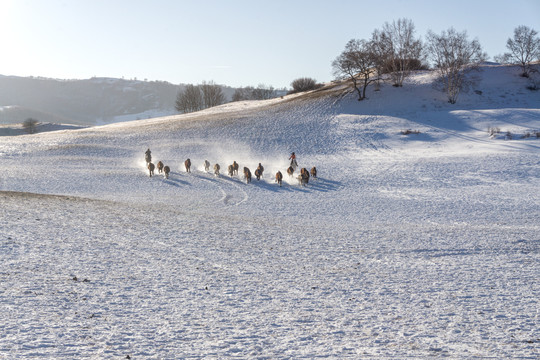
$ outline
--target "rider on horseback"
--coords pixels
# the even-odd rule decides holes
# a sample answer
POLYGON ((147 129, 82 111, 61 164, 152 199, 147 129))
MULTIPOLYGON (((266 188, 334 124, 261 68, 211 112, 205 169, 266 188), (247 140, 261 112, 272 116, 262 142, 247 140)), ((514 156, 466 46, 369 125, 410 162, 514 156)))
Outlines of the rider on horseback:
POLYGON ((295 169, 298 167, 298 164, 297 164, 295 152, 292 152, 291 157, 290 155, 289 160, 291 160, 290 165, 291 166, 295 169))
POLYGON ((150 163, 151 161, 151 152, 149 148, 148 148, 146 152, 145 153, 145 159, 147 163, 150 163))

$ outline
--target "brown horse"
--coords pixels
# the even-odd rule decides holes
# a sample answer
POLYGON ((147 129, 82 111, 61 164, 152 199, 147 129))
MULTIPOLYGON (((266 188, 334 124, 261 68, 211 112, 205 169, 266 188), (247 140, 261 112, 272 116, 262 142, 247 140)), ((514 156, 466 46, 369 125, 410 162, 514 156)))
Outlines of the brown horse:
POLYGON ((205 160, 204 163, 204 168, 206 172, 208 172, 210 168, 210 164, 208 160, 205 160))
POLYGON ((244 167, 244 176, 246 180, 246 184, 247 183, 249 184, 251 181, 251 173, 249 169, 250 168, 244 167))
POLYGON ((190 168, 191 166, 191 162, 189 158, 184 162, 184 163, 186 170, 186 172, 190 173, 191 172, 190 168))
POLYGON ((275 176, 275 178, 281 188, 282 185, 282 182, 283 176, 281 172, 279 171, 278 171, 275 176))
POLYGON ((234 174, 238 175, 239 167, 238 163, 235 161, 233 161, 233 168, 234 174))
POLYGON ((154 174, 154 170, 155 166, 152 162, 148 163, 147 167, 149 171, 149 175, 151 178, 154 174))
POLYGON ((232 177, 234 173, 234 169, 233 165, 229 165, 228 168, 228 174, 231 178, 232 177))
POLYGON ((257 170, 261 171, 260 172, 260 176, 262 177, 263 176, 264 168, 260 162, 257 168, 257 170))
POLYGON ((294 173, 294 168, 291 166, 289 166, 289 168, 287 170, 288 175, 292 177, 294 173))
POLYGON ((159 161, 157 164, 158 173, 162 173, 164 165, 162 162, 163 161, 159 161))
POLYGON ((309 180, 309 173, 306 168, 302 168, 300 172, 300 176, 299 177, 300 183, 304 186, 308 184, 309 180))
POLYGON ((310 170, 310 172, 312 177, 315 179, 317 178, 317 170, 315 166, 310 170))
POLYGON ((169 177, 170 170, 169 166, 164 166, 164 168, 163 169, 165 178, 168 179, 169 177))
POLYGON ((254 174, 255 174, 257 180, 259 181, 262 175, 262 171, 258 168, 256 169, 254 174))
POLYGON ((217 162, 214 166, 214 172, 215 176, 219 176, 220 172, 220 166, 217 162))

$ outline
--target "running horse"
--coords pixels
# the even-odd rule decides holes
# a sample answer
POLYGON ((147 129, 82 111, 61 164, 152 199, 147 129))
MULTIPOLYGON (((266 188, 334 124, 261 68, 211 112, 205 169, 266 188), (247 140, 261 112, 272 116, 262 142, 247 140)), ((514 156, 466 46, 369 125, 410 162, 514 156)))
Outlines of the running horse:
POLYGON ((302 168, 300 172, 300 176, 298 177, 302 186, 304 186, 308 184, 310 175, 309 174, 308 170, 306 168, 302 168))
POLYGON ((260 162, 257 168, 257 170, 261 171, 260 172, 260 176, 262 177, 263 176, 264 168, 260 162))
POLYGON ((258 168, 256 169, 254 174, 255 174, 257 180, 259 181, 262 175, 262 171, 258 168))
POLYGON ((288 175, 291 177, 293 176, 294 172, 294 168, 291 166, 289 166, 287 170, 288 175))
POLYGON ((282 182, 283 176, 281 172, 279 171, 278 171, 275 176, 275 178, 280 187, 282 186, 282 182))
POLYGON ((158 173, 162 173, 163 171, 164 165, 162 161, 159 161, 157 164, 158 173))
POLYGON ((151 178, 154 174, 154 170, 155 166, 152 162, 148 163, 147 167, 149 171, 149 175, 151 178))
POLYGON ((249 184, 251 181, 251 173, 249 169, 250 168, 244 167, 244 176, 246 180, 246 184, 247 183, 249 184))

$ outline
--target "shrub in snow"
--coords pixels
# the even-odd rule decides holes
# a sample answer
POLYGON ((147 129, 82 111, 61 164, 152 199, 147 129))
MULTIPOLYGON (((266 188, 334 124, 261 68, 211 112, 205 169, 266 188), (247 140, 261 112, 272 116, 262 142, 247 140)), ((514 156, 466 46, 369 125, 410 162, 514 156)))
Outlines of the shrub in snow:
POLYGON ((311 78, 303 77, 305 78, 300 78, 296 79, 291 83, 292 89, 287 93, 290 94, 308 91, 315 90, 323 86, 321 85, 323 84, 318 84, 316 80, 311 78))
POLYGON ((420 134, 420 131, 416 130, 406 129, 408 130, 402 130, 400 133, 403 135, 416 134, 420 134))
POLYGON ((491 138, 492 137, 493 137, 501 132, 501 129, 497 127, 490 127, 488 128, 488 132, 491 138))
POLYGON ((540 86, 536 83, 531 81, 529 85, 528 84, 527 89, 532 91, 536 91, 540 89, 540 86))

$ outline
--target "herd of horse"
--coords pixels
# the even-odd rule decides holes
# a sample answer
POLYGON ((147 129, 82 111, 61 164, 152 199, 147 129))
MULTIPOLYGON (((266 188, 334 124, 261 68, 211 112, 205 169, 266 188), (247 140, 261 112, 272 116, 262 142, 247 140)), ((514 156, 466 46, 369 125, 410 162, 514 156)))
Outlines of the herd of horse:
MULTIPOLYGON (((157 167, 159 174, 163 173, 165 178, 169 179, 170 167, 168 166, 164 166, 163 161, 158 161, 157 166, 152 163, 151 155, 147 151, 145 158, 149 172, 151 178, 154 174, 155 167, 157 167)), ((299 183, 303 186, 307 185, 311 177, 316 180, 317 176, 317 170, 315 166, 309 171, 305 168, 300 168, 300 173, 297 177, 299 183)), ((227 172, 230 177, 238 175, 239 169, 239 164, 235 161, 227 167, 227 172)), ((243 167, 243 173, 246 183, 251 183, 252 176, 249 167, 243 167)), ((264 168, 260 162, 254 173, 257 180, 260 180, 263 176, 264 168)), ((297 168, 297 164, 296 161, 292 161, 286 172, 292 178, 297 168)), ((275 181, 282 187, 283 175, 280 170, 275 175, 275 181)), ((184 165, 186 172, 191 173, 191 161, 189 158, 185 160, 184 165)), ((215 177, 220 175, 220 166, 217 162, 213 167, 215 177)), ((208 160, 204 160, 204 170, 209 173, 211 164, 208 160)))
POLYGON ((154 174, 155 167, 157 167, 158 171, 159 174, 163 173, 164 177, 168 179, 170 171, 170 167, 168 166, 164 166, 163 162, 159 161, 155 166, 152 162, 147 162, 147 169, 148 167, 150 177, 152 177, 154 174))

